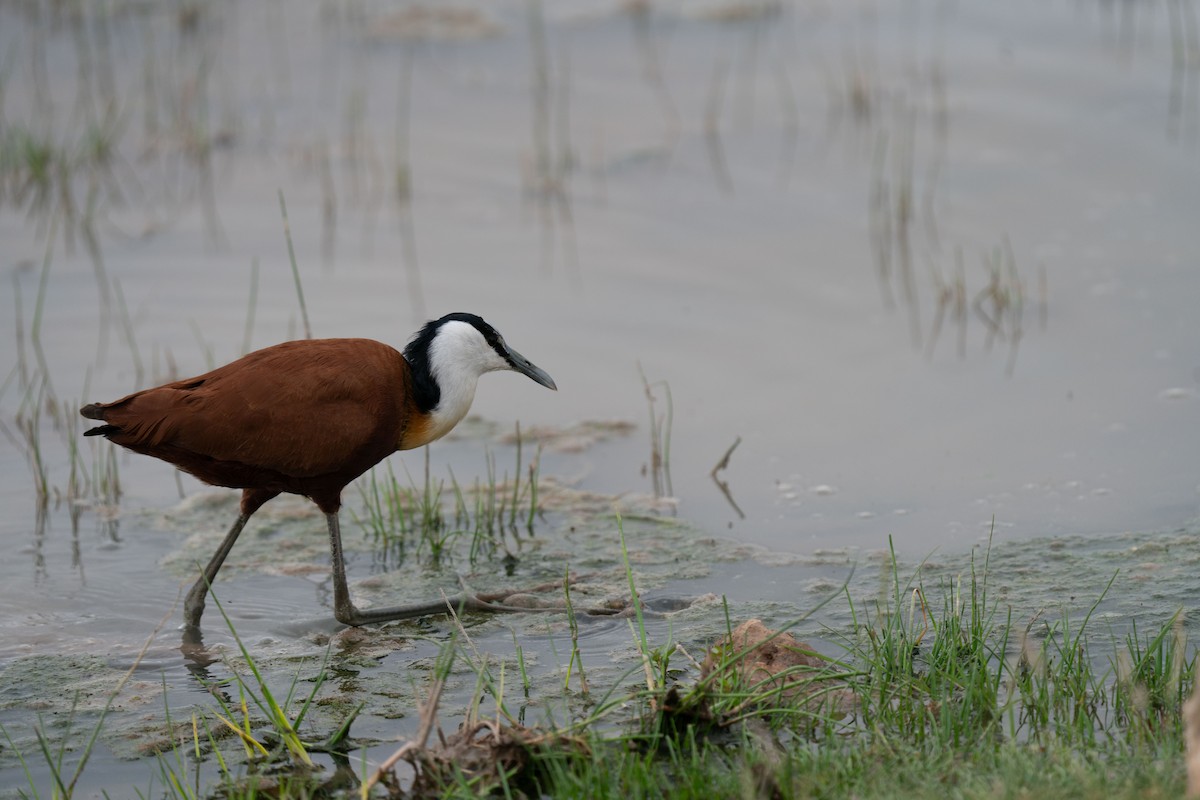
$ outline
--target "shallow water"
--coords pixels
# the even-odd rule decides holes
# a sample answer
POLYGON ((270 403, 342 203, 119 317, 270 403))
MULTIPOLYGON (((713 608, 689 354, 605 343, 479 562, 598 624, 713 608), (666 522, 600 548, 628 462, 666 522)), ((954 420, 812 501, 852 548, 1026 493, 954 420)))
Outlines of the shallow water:
MULTIPOLYGON (((670 476, 679 516, 694 532, 775 553, 772 577, 741 584, 737 567, 681 577, 676 594, 734 596, 745 615, 764 614, 766 586, 787 586, 776 619, 816 601, 796 586, 836 586, 850 567, 893 545, 910 564, 933 552, 959 562, 990 535, 999 548, 1054 536, 1082 566, 1045 591, 1092 598, 1132 551, 1114 545, 1107 561, 1092 551, 1135 531, 1141 546, 1192 529, 1200 501, 1200 339, 1195 209, 1200 198, 1200 49, 1194 3, 980 3, 743 4, 661 3, 644 17, 605 3, 490 3, 453 18, 372 3, 208 4, 195 18, 153 3, 64 16, 35 4, 0 6, 0 52, 7 54, 1 119, 84 159, 89 122, 116 108, 115 160, 92 176, 104 284, 78 221, 51 223, 8 183, 0 207, 0 257, 12 301, 0 303, 0 360, 15 371, 0 393, 7 443, 0 447, 1 533, 11 544, 0 570, 0 665, 36 656, 102 657, 114 670, 130 663, 177 593, 188 533, 161 517, 180 500, 174 472, 151 460, 120 456, 121 510, 57 507, 39 534, 27 441, 16 422, 43 354, 50 396, 69 406, 113 398, 174 373, 191 375, 242 353, 255 273, 251 347, 300 336, 303 328, 280 219, 278 192, 284 192, 311 325, 316 336, 371 336, 399 345, 425 318, 458 309, 480 312, 560 385, 556 395, 511 375, 484 378, 474 408, 502 430, 617 419, 640 427, 590 446, 547 449, 542 473, 599 493, 651 492, 648 410, 639 367, 655 387, 660 417, 670 388, 670 476), (954 286, 960 250, 965 322, 948 315, 934 336, 939 289, 954 286), (997 296, 1011 302, 995 339, 984 316, 997 296), (732 503, 708 474, 739 437, 724 472, 732 503)), ((325 572, 233 572, 228 592, 236 628, 271 654, 321 650, 277 620, 326 614, 325 572)), ((433 446, 434 474, 485 475, 484 440, 504 470, 513 449, 480 433, 433 446)), ((44 411, 37 427, 49 485, 64 490, 79 429, 59 430, 44 411)), ((197 692, 173 642, 176 613, 143 664, 166 671, 172 702, 197 692)), ((1152 604, 1157 615, 1190 598, 1185 575, 1152 604)), ((597 659, 631 642, 621 627, 597 637, 597 659)), ((75 207, 86 207, 90 177, 82 169, 72 185, 75 207)), ((320 525, 302 559, 324 565, 320 525)), ((351 569, 359 580, 373 569, 365 555, 351 569)), ((422 460, 410 454, 399 462, 418 475, 422 460)), ((394 707, 411 715, 411 693, 394 707)), ((497 649, 509 634, 484 636, 497 649)))

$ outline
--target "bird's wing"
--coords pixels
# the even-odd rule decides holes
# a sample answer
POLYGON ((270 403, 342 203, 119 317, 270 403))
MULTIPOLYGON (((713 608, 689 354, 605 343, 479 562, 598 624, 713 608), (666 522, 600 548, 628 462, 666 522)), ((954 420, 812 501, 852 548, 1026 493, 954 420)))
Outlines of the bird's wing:
POLYGON ((409 380, 407 364, 397 350, 370 340, 340 339, 290 342, 261 350, 204 375, 138 393, 113 405, 105 420, 118 424, 128 435, 137 436, 145 449, 166 445, 214 459, 268 469, 295 477, 311 477, 340 471, 362 457, 363 451, 376 451, 400 441, 398 428, 403 426, 402 402, 409 380))

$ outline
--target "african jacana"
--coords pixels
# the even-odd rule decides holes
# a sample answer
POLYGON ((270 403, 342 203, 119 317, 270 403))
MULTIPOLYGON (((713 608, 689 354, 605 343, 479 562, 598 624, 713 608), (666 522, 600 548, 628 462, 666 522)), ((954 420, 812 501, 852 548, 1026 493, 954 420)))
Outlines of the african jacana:
POLYGON ((283 491, 309 497, 325 515, 330 536, 335 618, 352 626, 398 618, 401 608, 360 610, 353 605, 347 587, 338 518, 342 491, 350 482, 395 451, 419 447, 446 435, 468 412, 481 374, 512 369, 551 389, 557 389, 551 377, 507 345, 501 335, 478 315, 456 312, 425 324, 401 353, 387 345, 368 339, 297 340, 261 349, 206 374, 135 393, 112 403, 89 404, 79 411, 85 417, 107 423, 84 432, 87 436, 101 435, 129 450, 160 458, 210 484, 241 489, 240 514, 185 600, 185 624, 198 629, 207 591, 251 514, 283 491))

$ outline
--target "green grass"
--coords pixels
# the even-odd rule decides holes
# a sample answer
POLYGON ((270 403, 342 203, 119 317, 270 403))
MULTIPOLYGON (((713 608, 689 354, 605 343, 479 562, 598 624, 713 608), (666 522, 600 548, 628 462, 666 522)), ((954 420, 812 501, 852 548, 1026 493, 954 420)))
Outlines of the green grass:
POLYGON ((359 508, 351 508, 353 519, 395 564, 402 563, 409 551, 433 564, 443 563, 457 542, 466 542, 466 559, 473 565, 496 555, 503 547, 503 536, 517 534, 521 528, 531 535, 540 512, 539 488, 541 445, 530 463, 523 464, 523 445, 519 425, 516 429, 515 466, 512 479, 507 473, 498 474, 493 453, 486 454, 486 480, 464 487, 450 469, 448 481, 434 477, 430 469, 429 450, 425 448, 423 473, 420 483, 409 474, 403 483, 397 477, 390 461, 377 465, 356 485, 360 498, 359 508))
MULTIPOLYGON (((475 675, 462 725, 440 717, 444 731, 396 756, 411 763, 415 797, 664 797, 1145 798, 1182 796, 1184 783, 1181 707, 1195 681, 1196 658, 1178 614, 1148 631, 1133 623, 1122 633, 1098 627, 1096 611, 1112 586, 1102 587, 1083 616, 1041 614, 1019 623, 993 593, 986 554, 957 577, 926 586, 919 570, 905 577, 893 557, 886 587, 873 602, 855 601, 844 587, 820 605, 848 605, 850 623, 821 636, 824 664, 792 667, 767 679, 744 667, 758 654, 714 641, 702 666, 671 638, 659 642, 641 610, 634 570, 624 557, 633 610, 628 632, 637 652, 611 686, 586 685, 575 627, 562 692, 582 689, 569 721, 529 728, 522 724, 532 681, 518 642, 515 668, 478 648, 457 620, 433 671, 444 680, 456 659, 475 675)), ((189 733, 160 755, 147 797, 400 797, 396 782, 376 781, 369 793, 360 788, 378 765, 352 762, 344 744, 356 710, 322 742, 301 738, 301 725, 322 681, 300 694, 295 680, 284 694, 273 690, 230 624, 244 668, 229 668, 229 678, 212 686, 214 705, 192 717, 189 733), (309 754, 337 752, 333 776, 309 754), (209 786, 198 779, 197 762, 215 765, 209 786)), ((69 797, 87 757, 72 770, 62 746, 39 736, 39 752, 23 753, 33 798, 36 774, 57 776, 49 797, 69 797)), ((424 720, 437 711, 438 687, 421 713, 424 720)), ((741 621, 726 607, 729 630, 741 621)))
POLYGON ((607 699, 585 720, 531 737, 501 730, 492 746, 500 767, 492 774, 469 768, 457 741, 428 761, 419 781, 424 796, 473 797, 488 789, 499 796, 652 797, 1175 797, 1183 792, 1181 705, 1194 681, 1195 661, 1177 616, 1147 635, 1133 627, 1123 639, 1094 630, 1093 613, 1109 589, 1105 587, 1083 619, 1035 620, 1022 628, 989 594, 986 560, 952 582, 929 588, 915 577, 903 582, 893 562, 890 590, 870 608, 852 608, 854 624, 837 638, 844 652, 821 668, 793 669, 785 678, 798 693, 781 692, 780 682, 748 679, 736 667, 753 654, 719 646, 709 651, 717 666, 701 679, 691 670, 669 668, 674 647, 651 642, 643 619, 630 620, 630 630, 640 656, 626 676, 644 673, 644 688, 622 698, 638 710, 631 716, 607 699), (848 703, 830 703, 835 689, 851 698, 848 703))
MULTIPOLYGON (((617 679, 597 682, 579 647, 580 628, 569 619, 570 650, 558 686, 574 699, 572 717, 543 728, 525 728, 535 678, 517 640, 515 668, 476 647, 463 627, 444 645, 443 663, 466 663, 476 676, 465 726, 495 725, 493 751, 481 744, 471 753, 494 759, 494 769, 483 774, 466 758, 429 759, 420 786, 435 796, 466 797, 488 790, 503 796, 606 797, 1106 797, 1178 797, 1184 786, 1182 706, 1194 685, 1197 662, 1180 614, 1149 627, 1128 619, 1117 632, 1096 613, 1114 583, 1101 587, 1081 617, 1049 607, 1030 619, 1016 619, 994 592, 988 551, 961 574, 926 585, 920 569, 905 576, 893 556, 882 591, 871 601, 856 600, 845 587, 822 603, 851 622, 820 634, 823 669, 791 669, 776 680, 749 679, 739 669, 753 654, 717 644, 695 657, 647 624, 634 571, 624 557, 632 613, 628 630, 636 653, 617 679), (487 722, 483 703, 496 706, 495 723, 487 722)), ((377 765, 349 763, 346 740, 357 709, 322 737, 300 731, 322 679, 300 693, 298 680, 277 692, 226 618, 244 668, 228 667, 228 678, 210 685, 214 700, 177 729, 166 708, 166 729, 177 733, 153 765, 145 797, 310 797, 330 780, 328 758, 313 759, 312 753, 335 754, 339 782, 365 779, 377 765)), ((433 477, 427 457, 423 476, 402 483, 387 464, 359 483, 364 509, 358 521, 384 551, 413 552, 435 563, 451 549, 473 563, 498 556, 505 536, 523 524, 530 531, 539 513, 539 452, 528 464, 518 444, 512 481, 488 453, 486 478, 470 487, 433 477)), ((17 796, 71 798, 104 727, 104 713, 87 731, 41 724, 24 753, 1 726, 0 745, 19 755, 27 779, 17 796)), ((73 450, 69 493, 115 503, 120 491, 113 447, 91 452, 91 462, 73 450)), ((40 413, 71 419, 70 404, 47 403, 45 386, 29 383, 18 428, 36 476, 40 474, 40 413)), ((728 630, 740 622, 736 608, 726 608, 728 630)), ((346 789, 328 789, 329 796, 352 796, 354 781, 346 789)), ((65 424, 67 442, 75 442, 77 430, 65 424)), ((571 585, 564 581, 564 599, 571 604, 571 585)), ((388 796, 384 781, 371 796, 388 796)))
MULTIPOLYGON (((988 594, 986 563, 933 592, 914 581, 903 583, 893 568, 891 591, 871 609, 854 609, 854 628, 841 639, 846 652, 824 669, 792 673, 793 685, 814 690, 788 702, 776 682, 738 682, 736 664, 749 654, 715 647, 718 680, 675 679, 666 667, 671 647, 652 647, 642 621, 630 625, 644 668, 647 689, 636 696, 642 712, 628 733, 603 735, 594 728, 572 730, 587 746, 562 748, 552 742, 532 749, 529 763, 495 787, 508 796, 516 785, 533 796, 576 797, 1014 797, 1175 797, 1183 792, 1181 705, 1194 681, 1195 663, 1177 616, 1147 636, 1133 628, 1123 639, 1098 635, 1112 650, 1106 661, 1092 642, 1093 613, 1107 587, 1081 621, 1065 616, 1044 625, 1036 644, 988 594), (850 710, 837 713, 813 699, 834 685, 853 697, 850 710)), ((464 774, 446 781, 443 796, 472 796, 480 787, 464 774)))
MULTIPOLYGON (((539 765, 546 775, 542 785, 547 795, 559 798, 697 798, 701 800, 724 797, 911 798, 1052 798, 1181 797, 1183 788, 1180 772, 1167 764, 1116 753, 1079 754, 1064 750, 1038 751, 1006 744, 993 750, 928 753, 900 742, 894 746, 863 747, 837 742, 818 748, 793 751, 779 762, 754 749, 754 741, 743 740, 720 746, 687 737, 652 755, 614 747, 570 760, 547 755, 539 765)), ((460 785, 445 796, 460 797, 473 796, 460 785)))

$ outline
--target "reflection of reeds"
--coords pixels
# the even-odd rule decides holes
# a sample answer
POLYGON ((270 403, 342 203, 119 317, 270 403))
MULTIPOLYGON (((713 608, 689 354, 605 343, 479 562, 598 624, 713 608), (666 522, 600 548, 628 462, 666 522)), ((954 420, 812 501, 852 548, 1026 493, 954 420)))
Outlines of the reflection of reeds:
POLYGON ((704 137, 709 159, 718 188, 725 194, 733 195, 734 187, 727 165, 720 129, 724 92, 728 71, 724 62, 719 61, 715 66, 710 85, 704 120, 704 137))
POLYGON ((241 354, 244 355, 250 352, 252 335, 254 325, 257 303, 259 280, 259 260, 255 258, 251 261, 250 284, 247 305, 247 310, 241 354))
MULTIPOLYGON (((214 57, 206 48, 198 55, 194 70, 181 86, 175 124, 180 135, 183 155, 190 162, 196 178, 196 189, 207 232, 211 241, 220 247, 226 244, 216 200, 215 167, 213 161, 214 150, 226 135, 213 128, 212 111, 209 104, 210 80, 214 57)), ((205 46, 206 40, 196 46, 205 46)))
POLYGON ((718 473, 726 469, 733 452, 741 443, 741 439, 739 435, 733 443, 725 452, 710 472, 710 476, 729 504, 738 515, 739 519, 745 519, 745 515, 734 499, 728 483, 718 477, 718 473))
POLYGON ((129 348, 135 371, 134 385, 141 386, 144 382, 143 377, 144 369, 139 347, 133 328, 133 322, 129 312, 121 285, 119 281, 114 280, 113 285, 118 314, 118 321, 122 333, 129 348))
POLYGON ((312 334, 302 284, 295 254, 283 191, 278 192, 281 215, 286 243, 304 328, 305 338, 312 339, 312 334))
POLYGON ((410 115, 413 63, 413 52, 411 47, 405 47, 398 84, 396 124, 396 160, 394 174, 395 197, 397 205, 402 259, 408 286, 409 299, 414 320, 426 319, 425 303, 419 265, 412 202, 412 168, 410 152, 410 115))
POLYGON ((142 49, 146 55, 142 63, 142 103, 142 131, 144 140, 151 141, 157 139, 159 132, 158 104, 155 100, 158 90, 156 85, 160 75, 152 56, 156 51, 154 36, 155 26, 143 19, 142 30, 142 49))
POLYGON ((935 287, 935 298, 936 304, 934 320, 926 346, 926 356, 931 357, 940 334, 947 311, 951 312, 958 329, 958 356, 964 359, 966 352, 967 308, 965 273, 962 250, 960 246, 955 252, 955 271, 952 279, 948 281, 944 278, 935 261, 930 260, 931 274, 935 287))
MULTIPOLYGON (((949 143, 950 119, 944 72, 940 64, 934 61, 928 72, 928 105, 901 92, 894 101, 890 129, 874 121, 873 91, 863 88, 861 107, 855 105, 856 92, 848 91, 849 108, 858 108, 853 117, 859 125, 870 124, 875 131, 868 195, 868 233, 877 281, 885 308, 892 309, 899 303, 907 316, 912 343, 931 358, 948 318, 957 328, 957 354, 965 358, 970 309, 985 328, 984 350, 989 352, 998 339, 1008 344, 1006 374, 1012 376, 1024 330, 1023 319, 1026 296, 1009 239, 983 258, 988 284, 972 296, 968 293, 962 246, 955 247, 953 274, 945 276, 939 262, 942 236, 937 222, 935 198, 949 143), (933 318, 927 339, 922 345, 921 296, 931 290, 933 297, 933 318), (929 266, 929 287, 919 287, 914 267, 916 254, 922 252, 929 266), (927 144, 917 136, 926 129, 930 136, 927 144)), ((1038 321, 1044 330, 1048 315, 1045 266, 1038 271, 1038 321)))
POLYGON ((931 65, 929 77, 932 109, 930 124, 933 140, 932 150, 926 172, 922 206, 926 238, 931 250, 938 252, 940 243, 934 199, 949 143, 950 119, 943 68, 939 62, 935 62, 931 65))
POLYGON ((50 488, 47 465, 42 452, 40 432, 41 426, 41 409, 42 397, 39 393, 16 418, 16 425, 23 442, 33 479, 35 496, 39 507, 43 507, 48 503, 50 488))
MULTIPOLYGON (((25 212, 37 236, 46 241, 48 262, 57 237, 70 253, 78 242, 93 267, 100 319, 96 337, 96 363, 104 361, 113 329, 125 336, 141 379, 142 365, 129 320, 117 282, 109 278, 101 233, 111 208, 139 198, 151 216, 174 207, 173 190, 182 182, 199 202, 210 237, 218 244, 222 238, 217 202, 214 157, 217 148, 230 140, 229 126, 214 126, 209 100, 215 39, 201 24, 205 13, 197 8, 195 24, 179 25, 180 46, 166 50, 167 58, 155 46, 156 21, 137 15, 143 54, 135 89, 119 83, 114 58, 114 31, 129 20, 102 4, 70 9, 37 2, 29 5, 28 76, 33 88, 31 106, 12 121, 3 113, 4 87, 0 84, 0 203, 25 212), (71 100, 56 97, 71 80, 50 82, 47 66, 47 31, 61 31, 68 37, 75 70, 71 100), (155 185, 163 196, 147 198, 141 184, 142 173, 158 167, 163 173, 155 185), (127 162, 130 131, 142 135, 137 161, 127 162), (140 111, 140 125, 127 124, 140 111)), ((39 342, 32 345, 43 379, 50 380, 39 342)), ((0 80, 6 80, 14 61, 7 60, 0 80)), ((40 318, 31 331, 36 338, 40 318)))
POLYGON ((1172 54, 1168 109, 1167 134, 1174 140, 1181 140, 1188 132, 1193 143, 1197 133, 1197 112, 1196 92, 1200 77, 1200 27, 1197 23, 1195 10, 1190 0, 1168 0, 1167 6, 1172 54))
POLYGON ((985 339, 985 350, 990 350, 996 339, 1007 340, 1009 344, 1009 356, 1005 373, 1011 376, 1014 370, 1019 345, 1023 331, 1024 291, 1017 270, 1015 260, 1009 239, 1005 235, 1002 245, 984 256, 983 261, 989 277, 988 285, 976 295, 972 303, 974 309, 987 328, 985 339))
POLYGON ((914 202, 915 140, 917 109, 904 99, 897 102, 895 114, 899 130, 891 134, 881 131, 877 134, 868 204, 868 220, 869 234, 876 265, 876 271, 885 306, 894 307, 892 280, 898 280, 900 296, 909 322, 910 336, 914 347, 921 345, 920 305, 914 268, 914 202))
POLYGON ((848 60, 846 86, 839 106, 857 129, 873 133, 871 175, 868 196, 868 229, 875 270, 884 304, 889 309, 896 307, 897 293, 907 316, 912 344, 919 349, 922 341, 920 300, 914 263, 917 251, 937 252, 940 248, 934 201, 948 142, 949 118, 942 72, 936 63, 930 68, 928 82, 895 93, 891 106, 890 125, 879 112, 879 93, 872 83, 872 72, 865 66, 848 60), (929 116, 933 137, 927 148, 918 137, 924 117, 929 116), (928 93, 930 110, 920 98, 928 93), (918 182, 917 175, 923 175, 923 184, 918 182))
POLYGON ((654 96, 663 119, 664 133, 664 147, 669 152, 673 150, 680 136, 681 120, 674 100, 664 77, 659 57, 658 44, 653 25, 653 14, 651 4, 645 0, 635 1, 624 5, 630 20, 634 41, 641 63, 641 74, 654 96))
POLYGON ((670 467, 671 432, 673 419, 673 404, 669 384, 665 381, 659 381, 652 384, 648 381, 639 362, 638 367, 647 401, 649 413, 651 456, 648 470, 651 474, 655 495, 661 497, 669 497, 673 495, 670 467), (653 389, 660 386, 663 388, 665 399, 665 411, 661 416, 655 412, 655 405, 658 400, 653 389))
POLYGON ((529 31, 531 66, 530 82, 532 98, 531 139, 533 150, 532 177, 534 181, 534 192, 548 191, 556 187, 551 150, 550 69, 546 38, 546 30, 543 10, 540 0, 529 0, 527 4, 529 31))
POLYGON ((886 134, 880 133, 875 147, 868 203, 868 226, 870 243, 875 262, 877 280, 885 308, 894 309, 895 301, 891 286, 892 258, 892 217, 889 185, 885 178, 884 167, 887 142, 886 134))
POLYGON ((789 184, 799 142, 800 124, 800 115, 793 86, 786 65, 780 61, 776 63, 774 71, 783 121, 781 137, 780 166, 778 172, 780 186, 786 188, 789 184))
POLYGON ((853 152, 860 152, 865 144, 869 145, 877 124, 878 110, 882 95, 878 87, 874 54, 867 50, 861 55, 854 49, 848 47, 842 56, 842 67, 840 73, 826 72, 825 77, 827 99, 826 144, 836 141, 847 143, 853 152))
MULTIPOLYGON (((349 91, 346 97, 343 120, 344 129, 343 136, 345 151, 345 162, 348 169, 349 199, 355 203, 363 203, 367 194, 361 171, 368 150, 366 128, 366 86, 359 85, 349 91)), ((360 62, 359 71, 363 69, 360 62)), ((363 58, 361 53, 358 58, 363 58)))
POLYGON ((552 69, 543 9, 540 0, 527 0, 527 10, 531 65, 530 79, 531 105, 531 140, 532 153, 523 172, 525 196, 534 201, 541 232, 541 257, 544 271, 549 271, 555 247, 556 235, 561 233, 565 260, 577 279, 578 261, 571 193, 569 183, 576 161, 570 135, 570 76, 568 50, 560 47, 557 70, 552 69), (559 83, 552 89, 552 80, 556 76, 559 83))
POLYGON ((30 19, 28 43, 30 50, 30 70, 34 108, 34 118, 47 119, 51 115, 52 103, 48 77, 45 35, 51 28, 42 17, 44 9, 42 3, 33 3, 28 6, 30 19))
MULTIPOLYGON (((1024 315, 1026 292, 1009 239, 1005 235, 1001 245, 982 255, 982 263, 987 275, 987 284, 968 301, 962 247, 955 247, 955 272, 949 281, 943 276, 934 259, 930 260, 930 274, 934 284, 936 305, 934 320, 926 346, 926 356, 931 358, 948 312, 952 315, 958 330, 958 355, 965 358, 968 321, 968 305, 985 328, 984 349, 988 353, 998 341, 1008 342, 1006 374, 1011 376, 1014 371, 1020 343, 1024 335, 1024 315)), ((1048 314, 1046 266, 1039 265, 1037 276, 1037 309, 1039 328, 1045 330, 1048 314)))
POLYGON ((899 115, 901 128, 898 139, 898 150, 895 155, 895 184, 893 213, 894 219, 893 231, 895 238, 894 242, 899 259, 900 276, 913 346, 920 347, 921 339, 919 302, 914 274, 911 235, 914 214, 913 189, 914 160, 915 109, 904 103, 899 115))
POLYGON ((95 449, 93 453, 89 489, 95 499, 109 509, 115 509, 123 493, 120 478, 117 446, 112 444, 102 437, 94 437, 95 449))
POLYGON ((1041 263, 1038 270, 1038 306, 1039 326, 1042 331, 1046 330, 1048 319, 1048 284, 1047 273, 1045 265, 1041 263))
MULTIPOLYGON (((0 420, 0 431, 18 450, 23 451, 31 474, 39 518, 44 517, 49 498, 69 503, 73 527, 78 524, 78 501, 90 498, 106 505, 115 505, 120 493, 116 462, 110 452, 108 461, 99 464, 93 456, 91 471, 79 450, 79 418, 75 412, 78 402, 61 400, 56 393, 43 343, 42 330, 52 261, 51 256, 57 235, 58 215, 52 218, 45 253, 40 273, 33 313, 26 336, 21 287, 14 272, 13 291, 16 328, 17 362, 0 386, 0 395, 15 385, 22 394, 13 419, 13 429, 0 420), (50 465, 56 461, 47 451, 43 435, 48 428, 58 433, 65 449, 67 469, 65 486, 52 484, 50 465), (32 364, 26 349, 26 340, 33 355, 32 364)), ((118 300, 123 304, 119 283, 114 283, 118 300)), ((83 381, 86 393, 91 371, 83 381)))
POLYGON ((333 263, 336 239, 337 217, 337 194, 331 164, 329 143, 322 138, 318 148, 318 167, 321 186, 322 227, 321 246, 323 262, 328 267, 333 263))
MULTIPOLYGON (((123 197, 114 173, 117 141, 121 131, 114 113, 93 124, 86 125, 77 138, 57 143, 51 133, 38 133, 19 125, 0 125, 0 204, 9 203, 25 212, 33 220, 39 235, 46 238, 49 247, 60 233, 67 248, 73 247, 76 237, 80 237, 93 266, 102 312, 107 312, 110 302, 109 285, 96 229, 97 220, 106 204, 123 197)), ((100 353, 104 334, 102 330, 100 353)))

